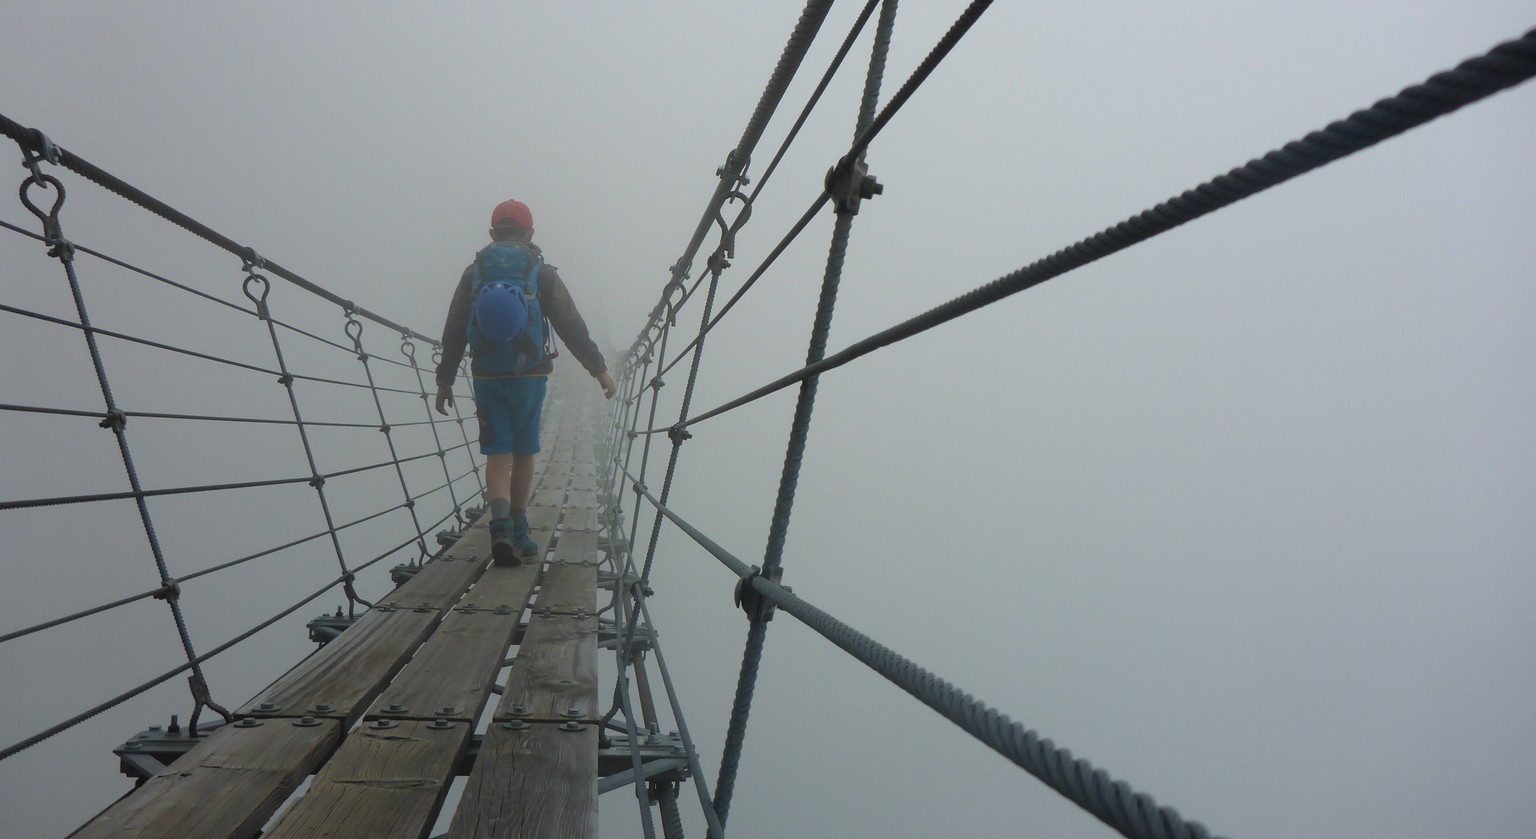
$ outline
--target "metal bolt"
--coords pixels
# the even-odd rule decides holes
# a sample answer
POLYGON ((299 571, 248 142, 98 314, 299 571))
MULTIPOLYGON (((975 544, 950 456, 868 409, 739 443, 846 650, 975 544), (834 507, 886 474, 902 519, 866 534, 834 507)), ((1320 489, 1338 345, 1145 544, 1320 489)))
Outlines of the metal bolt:
POLYGON ((579 722, 572 721, 561 724, 559 727, 560 730, 570 732, 577 732, 582 731, 585 727, 579 722))
POLYGON ((571 707, 562 712, 562 716, 570 718, 580 718, 584 713, 582 708, 576 707, 571 707))
POLYGON ((313 727, 321 725, 321 721, 314 716, 306 715, 293 723, 296 727, 313 727))
POLYGON ((318 714, 322 714, 329 713, 335 710, 334 704, 323 702, 315 704, 310 710, 318 714))
POLYGON ((503 729, 510 730, 525 730, 530 728, 530 724, 528 722, 520 720, 513 720, 501 724, 503 729))
POLYGON ((444 730, 454 728, 454 722, 446 719, 436 719, 429 723, 427 727, 434 730, 444 730))
POLYGON ((261 702, 256 707, 257 711, 268 712, 278 711, 281 707, 278 704, 271 702, 261 702))
POLYGON ((397 703, 386 705, 383 709, 385 713, 396 714, 403 714, 408 712, 408 707, 397 703))
POLYGON ((451 706, 445 706, 440 708, 436 711, 436 715, 443 716, 454 716, 458 714, 458 708, 451 706))
POLYGON ((518 704, 513 706, 510 711, 510 714, 514 716, 527 716, 531 713, 530 709, 526 706, 518 704))
POLYGON ((385 730, 397 727, 399 725, 395 721, 387 719, 380 719, 372 722, 369 727, 376 730, 385 730))
POLYGON ((257 727, 262 725, 262 721, 252 717, 244 717, 235 723, 235 727, 246 728, 257 727))

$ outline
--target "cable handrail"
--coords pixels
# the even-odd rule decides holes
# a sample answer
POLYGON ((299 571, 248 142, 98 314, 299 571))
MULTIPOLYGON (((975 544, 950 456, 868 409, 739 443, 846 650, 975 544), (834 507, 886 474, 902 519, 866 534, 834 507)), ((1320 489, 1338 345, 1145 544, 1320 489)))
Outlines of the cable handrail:
MULTIPOLYGON (((1519 38, 1499 45, 1487 52, 1364 109, 1164 201, 1151 208, 940 305, 854 343, 840 351, 688 420, 683 427, 697 424, 844 365, 870 353, 912 337, 1127 248, 1416 127, 1536 76, 1536 29, 1519 38)), ((673 428, 649 428, 641 434, 669 433, 673 428)))

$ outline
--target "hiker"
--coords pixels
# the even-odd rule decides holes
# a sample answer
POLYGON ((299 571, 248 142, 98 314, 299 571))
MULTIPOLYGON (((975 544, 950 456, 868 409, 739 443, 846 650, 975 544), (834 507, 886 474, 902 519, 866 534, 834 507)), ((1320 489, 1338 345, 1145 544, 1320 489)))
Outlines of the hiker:
POLYGON ((450 305, 442 337, 442 357, 436 372, 436 410, 444 416, 454 403, 452 390, 466 346, 471 350, 471 371, 481 453, 487 457, 487 493, 491 510, 492 554, 497 565, 515 565, 538 554, 526 516, 534 468, 534 457, 540 450, 540 422, 547 381, 556 353, 548 352, 546 327, 550 326, 611 399, 617 387, 571 296, 555 268, 543 262, 540 249, 530 241, 534 231, 531 211, 522 201, 507 200, 493 209, 490 235, 492 240, 462 273, 450 305))

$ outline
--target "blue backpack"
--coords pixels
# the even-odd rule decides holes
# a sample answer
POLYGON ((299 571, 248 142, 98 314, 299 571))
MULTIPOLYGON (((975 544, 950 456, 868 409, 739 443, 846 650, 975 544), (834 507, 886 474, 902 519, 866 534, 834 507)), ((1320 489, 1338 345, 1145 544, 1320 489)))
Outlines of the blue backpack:
POLYGON ((468 339, 474 354, 474 366, 479 373, 494 375, 515 375, 527 373, 545 361, 545 324, 539 300, 538 277, 543 260, 522 244, 513 242, 495 242, 479 252, 474 260, 471 290, 472 309, 468 327, 468 339))

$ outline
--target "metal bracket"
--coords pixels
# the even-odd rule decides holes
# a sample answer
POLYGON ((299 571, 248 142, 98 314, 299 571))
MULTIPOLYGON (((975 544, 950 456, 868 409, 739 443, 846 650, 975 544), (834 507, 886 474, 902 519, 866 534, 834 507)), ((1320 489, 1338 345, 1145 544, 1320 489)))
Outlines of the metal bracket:
POLYGON ((735 587, 734 598, 735 604, 744 610, 752 623, 762 623, 771 621, 776 610, 776 605, 756 591, 752 584, 754 578, 763 577, 777 584, 782 580, 782 567, 775 567, 766 573, 757 566, 752 566, 749 573, 739 578, 735 587))
POLYGON ((884 186, 873 177, 868 175, 868 166, 861 157, 851 161, 845 158, 828 170, 824 183, 826 191, 833 201, 837 213, 842 214, 857 215, 862 200, 871 198, 876 195, 883 194, 884 186))

